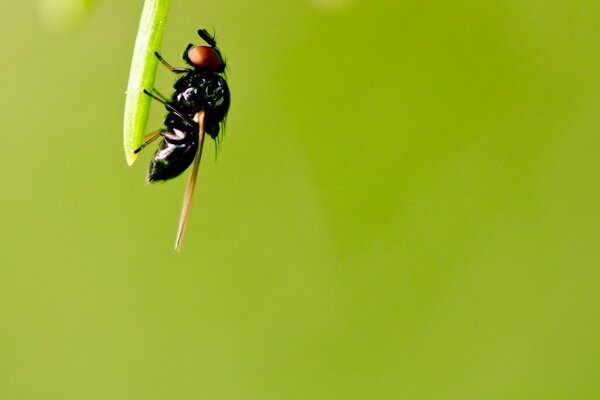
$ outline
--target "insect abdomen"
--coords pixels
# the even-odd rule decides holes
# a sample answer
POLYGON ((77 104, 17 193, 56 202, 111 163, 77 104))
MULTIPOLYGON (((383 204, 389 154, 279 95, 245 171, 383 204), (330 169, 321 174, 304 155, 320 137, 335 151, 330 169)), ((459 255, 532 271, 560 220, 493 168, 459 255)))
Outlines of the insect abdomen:
POLYGON ((197 133, 184 133, 175 129, 174 132, 164 132, 165 139, 161 143, 154 156, 151 162, 147 177, 147 182, 165 181, 174 178, 178 176, 189 167, 195 157, 198 145, 198 137, 197 133))

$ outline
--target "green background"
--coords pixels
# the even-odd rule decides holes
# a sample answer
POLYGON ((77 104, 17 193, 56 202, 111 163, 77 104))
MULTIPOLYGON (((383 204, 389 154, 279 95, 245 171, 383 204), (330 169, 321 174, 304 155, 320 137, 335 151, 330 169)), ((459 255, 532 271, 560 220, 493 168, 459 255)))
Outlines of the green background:
MULTIPOLYGON (((142 1, 99 0, 79 29, 66 35, 48 29, 37 2, 4 0, 0 4, 2 137, 0 219, 0 399, 386 399, 600 399, 600 4, 597 0, 557 1, 340 1, 339 7, 323 7, 319 1, 173 1, 163 44, 164 58, 179 66, 182 51, 200 26, 215 30, 228 63, 233 100, 225 138, 216 162, 212 142, 208 142, 182 254, 172 251, 185 179, 148 187, 143 180, 153 149, 145 151, 133 167, 127 168, 122 149, 122 115, 130 62, 142 1)), ((174 76, 159 68, 157 87, 168 93, 174 76)), ((154 104, 148 131, 160 127, 165 110, 154 104)))

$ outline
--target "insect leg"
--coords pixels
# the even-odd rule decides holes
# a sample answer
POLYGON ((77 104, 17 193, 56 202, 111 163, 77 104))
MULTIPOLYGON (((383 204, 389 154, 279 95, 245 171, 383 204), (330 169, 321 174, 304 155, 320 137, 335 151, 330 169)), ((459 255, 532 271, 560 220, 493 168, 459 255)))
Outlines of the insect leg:
POLYGON ((161 136, 161 133, 165 131, 161 129, 156 131, 149 134, 144 137, 144 141, 141 146, 137 148, 134 152, 134 155, 138 153, 161 136))
POLYGON ((154 54, 157 58, 166 68, 175 73, 183 73, 188 72, 191 70, 187 68, 177 68, 172 66, 156 51, 155 50, 154 54))
POLYGON ((148 90, 144 89, 143 92, 150 97, 158 101, 164 105, 168 110, 176 114, 179 118, 190 120, 189 118, 183 115, 177 110, 169 104, 166 100, 159 97, 149 92, 148 90))
POLYGON ((199 141, 198 146, 192 167, 192 170, 189 176, 183 203, 178 229, 175 246, 176 251, 180 251, 186 228, 191 204, 197 178, 198 169, 200 162, 205 134, 204 129, 204 119, 205 115, 204 111, 200 111, 195 116, 194 120, 198 123, 199 129, 199 141))
POLYGON ((158 97, 164 102, 169 102, 169 99, 160 92, 157 89, 153 88, 152 93, 153 93, 158 97))

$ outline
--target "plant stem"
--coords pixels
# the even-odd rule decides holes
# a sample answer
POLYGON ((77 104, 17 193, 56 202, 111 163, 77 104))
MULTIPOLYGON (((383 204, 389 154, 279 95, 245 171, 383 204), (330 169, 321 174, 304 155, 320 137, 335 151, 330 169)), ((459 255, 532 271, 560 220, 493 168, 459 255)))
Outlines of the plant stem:
POLYGON ((138 156, 134 152, 141 144, 148 120, 151 102, 150 98, 142 93, 144 88, 152 92, 154 84, 158 60, 154 55, 154 51, 160 51, 161 42, 168 12, 170 0, 145 0, 136 39, 130 72, 126 95, 124 118, 124 147, 127 164, 131 166, 138 156))

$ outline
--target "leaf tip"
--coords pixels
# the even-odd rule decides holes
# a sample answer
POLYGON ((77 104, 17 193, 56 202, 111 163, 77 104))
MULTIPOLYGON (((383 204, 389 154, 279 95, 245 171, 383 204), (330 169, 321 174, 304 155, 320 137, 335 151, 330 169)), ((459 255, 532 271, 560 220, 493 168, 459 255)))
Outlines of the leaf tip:
POLYGON ((136 155, 138 154, 131 153, 127 151, 126 151, 125 155, 126 157, 126 161, 128 165, 128 166, 132 166, 133 164, 136 160, 138 156, 136 155))

